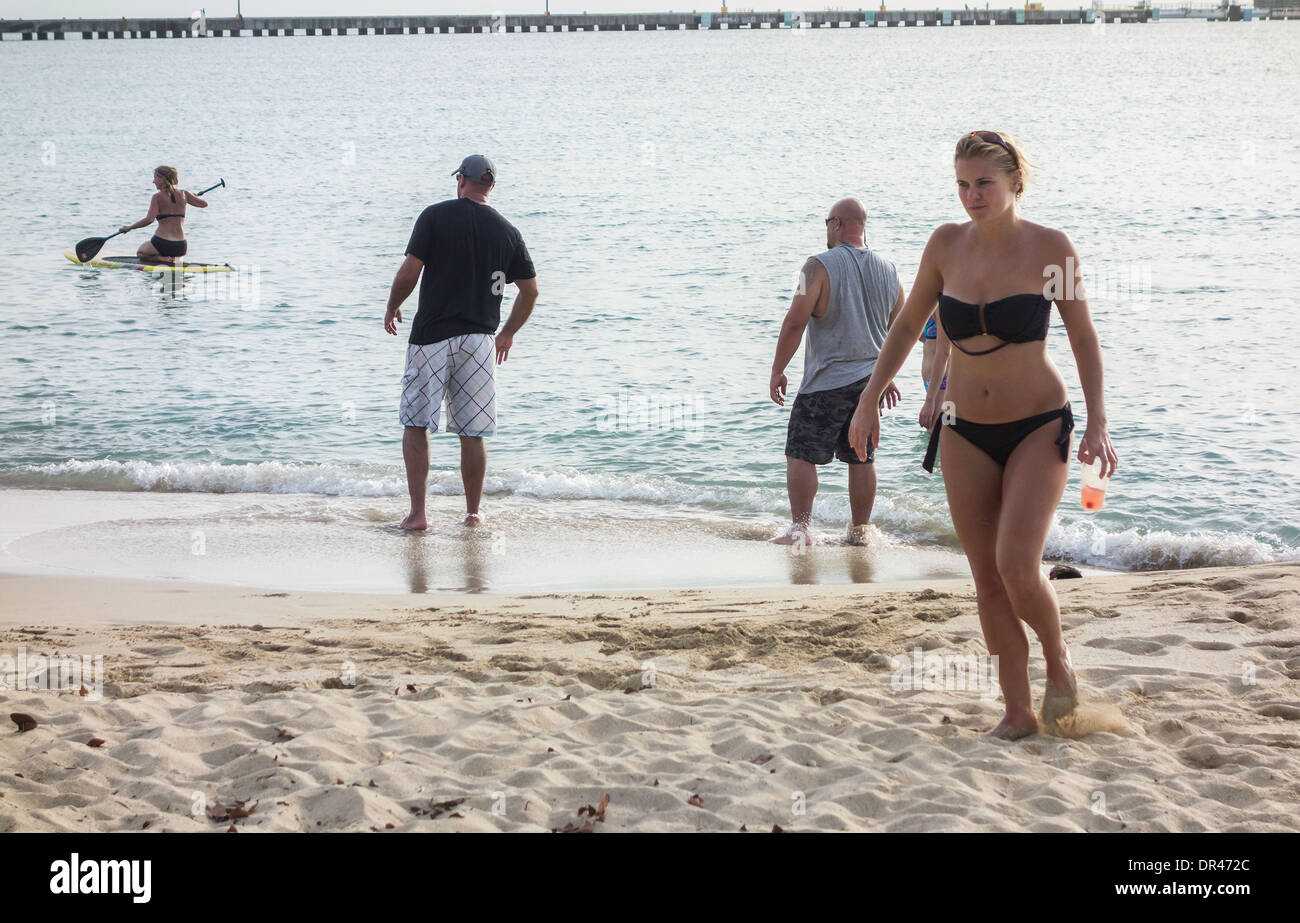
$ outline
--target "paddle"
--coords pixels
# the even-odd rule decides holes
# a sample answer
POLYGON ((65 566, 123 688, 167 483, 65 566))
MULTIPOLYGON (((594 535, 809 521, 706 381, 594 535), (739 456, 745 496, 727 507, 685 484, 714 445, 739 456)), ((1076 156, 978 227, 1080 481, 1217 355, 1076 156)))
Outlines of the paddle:
MULTIPOLYGON (((80 262, 85 263, 97 255, 107 241, 124 232, 119 231, 104 237, 92 237, 84 239, 77 243, 75 251, 77 257, 80 262)), ((218 182, 196 194, 201 196, 219 187, 225 187, 224 178, 218 182)))

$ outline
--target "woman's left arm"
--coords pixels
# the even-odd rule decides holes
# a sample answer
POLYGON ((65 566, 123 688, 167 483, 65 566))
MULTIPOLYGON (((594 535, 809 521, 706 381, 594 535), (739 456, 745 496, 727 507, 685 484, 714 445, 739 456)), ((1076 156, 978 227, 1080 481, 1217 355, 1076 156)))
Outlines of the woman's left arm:
POLYGON ((1066 328, 1086 403, 1087 426, 1079 445, 1078 459, 1087 464, 1098 458, 1102 460, 1101 476, 1109 477, 1117 467, 1117 456, 1111 443, 1104 400, 1104 375, 1100 342, 1089 312, 1079 258, 1066 234, 1053 230, 1052 252, 1057 255, 1057 261, 1048 267, 1044 294, 1055 301, 1066 328), (1068 274, 1063 267, 1073 267, 1073 274, 1068 274))

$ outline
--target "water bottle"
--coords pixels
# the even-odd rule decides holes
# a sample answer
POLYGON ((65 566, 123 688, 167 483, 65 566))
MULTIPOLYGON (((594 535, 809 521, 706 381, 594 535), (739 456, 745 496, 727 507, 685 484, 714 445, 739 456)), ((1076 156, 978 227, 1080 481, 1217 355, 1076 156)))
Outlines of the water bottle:
POLYGON ((1104 506, 1105 498, 1109 477, 1100 477, 1102 462, 1099 458, 1088 464, 1084 464, 1081 470, 1082 484, 1081 504, 1084 509, 1090 511, 1100 510, 1104 506))

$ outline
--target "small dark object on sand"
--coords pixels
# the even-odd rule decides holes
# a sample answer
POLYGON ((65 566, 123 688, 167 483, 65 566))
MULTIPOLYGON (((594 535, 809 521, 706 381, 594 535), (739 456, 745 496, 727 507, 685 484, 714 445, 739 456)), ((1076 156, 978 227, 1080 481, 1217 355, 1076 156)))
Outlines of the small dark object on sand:
POLYGON ((1071 566, 1058 564, 1052 567, 1048 578, 1052 580, 1080 578, 1083 576, 1080 571, 1071 566))

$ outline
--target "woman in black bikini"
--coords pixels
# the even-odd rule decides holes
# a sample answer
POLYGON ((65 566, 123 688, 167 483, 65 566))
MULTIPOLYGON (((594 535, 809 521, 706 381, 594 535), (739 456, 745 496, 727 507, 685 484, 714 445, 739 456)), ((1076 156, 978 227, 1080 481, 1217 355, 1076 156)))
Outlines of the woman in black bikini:
POLYGON ((1047 354, 1045 342, 1053 300, 1066 327, 1087 404, 1087 425, 1077 454, 1081 462, 1101 458, 1103 476, 1113 472, 1118 461, 1107 432, 1100 347, 1076 269, 1065 293, 1047 288, 1061 279, 1062 267, 1078 266, 1077 256, 1066 234, 1024 220, 1015 209, 1031 166, 1011 139, 994 132, 971 132, 956 144, 955 168, 959 197, 971 221, 940 226, 930 237, 907 302, 891 328, 850 425, 850 445, 864 458, 868 439, 879 445, 879 397, 902 365, 936 304, 946 338, 954 348, 943 417, 934 427, 924 467, 931 471, 937 449, 954 527, 970 564, 986 646, 997 657, 1006 716, 990 733, 1011 740, 1037 731, 1028 671, 1029 643, 1023 622, 1037 634, 1046 660, 1047 685, 1041 712, 1043 724, 1052 725, 1077 705, 1077 684, 1061 629, 1057 596, 1040 569, 1047 535, 1066 483, 1073 418, 1061 376, 1047 354))
POLYGON ((186 256, 187 244, 184 234, 183 225, 186 204, 201 208, 208 207, 205 200, 185 190, 177 189, 178 173, 175 167, 159 166, 154 170, 153 181, 158 191, 151 198, 149 210, 145 218, 132 224, 122 226, 119 230, 123 233, 158 222, 158 229, 151 239, 140 246, 136 256, 141 259, 172 264, 176 258, 186 256))

